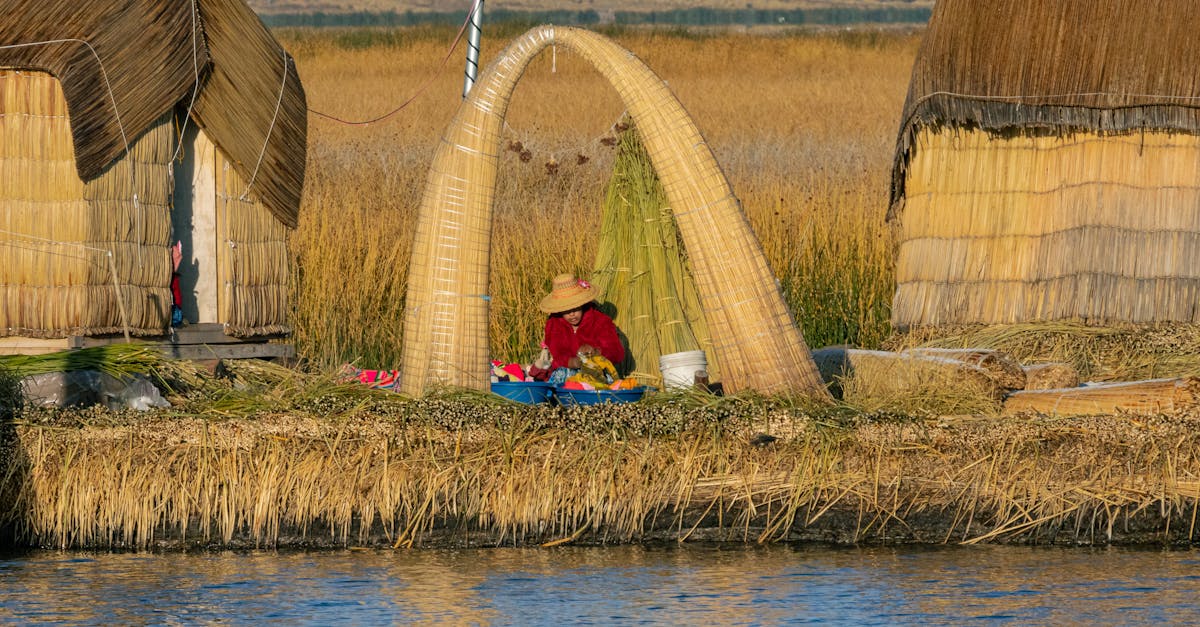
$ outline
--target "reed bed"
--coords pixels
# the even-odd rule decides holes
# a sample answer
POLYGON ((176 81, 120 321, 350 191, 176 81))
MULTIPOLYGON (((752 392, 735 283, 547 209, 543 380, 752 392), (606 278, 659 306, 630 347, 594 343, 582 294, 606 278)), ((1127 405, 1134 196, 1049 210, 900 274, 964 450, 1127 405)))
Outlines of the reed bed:
MULTIPOLYGON (((917 39, 908 33, 816 34, 795 31, 777 36, 646 32, 610 33, 668 81, 715 151, 784 291, 785 300, 811 346, 848 342, 874 348, 889 334, 892 236, 884 221, 894 135, 917 39)), ((397 367, 403 331, 402 314, 416 206, 436 143, 460 100, 461 75, 455 70, 437 76, 422 97, 390 119, 360 128, 312 118, 308 174, 299 227, 290 241, 293 319, 298 350, 317 364, 335 365, 352 360, 365 367, 397 367)), ((514 93, 502 138, 522 149, 501 152, 490 277, 490 336, 495 357, 517 362, 531 359, 541 338, 542 317, 534 309, 555 274, 567 271, 590 277, 595 258, 605 186, 613 170, 615 124, 623 113, 616 94, 582 58, 562 48, 533 60, 514 93)), ((436 29, 401 30, 367 49, 340 43, 341 32, 285 31, 276 33, 295 59, 312 108, 347 119, 369 119, 386 111, 433 76, 452 32, 436 29)), ((484 37, 484 57, 491 58, 507 40, 484 37)))
POLYGON ((559 413, 441 398, 395 404, 390 414, 360 407, 325 416, 261 414, 248 418, 29 414, 11 428, 13 449, 0 488, 7 498, 0 527, 10 523, 19 543, 61 547, 132 548, 183 546, 419 546, 595 544, 651 540, 769 542, 809 539, 837 542, 1028 543, 1194 543, 1195 515, 1200 497, 1200 416, 1129 418, 975 420, 964 419, 856 421, 779 405, 748 420, 722 417, 717 409, 669 405, 689 422, 682 430, 654 435, 567 428, 582 412, 605 416, 603 409, 559 413), (780 439, 758 447, 745 437, 754 430, 770 431, 780 439))

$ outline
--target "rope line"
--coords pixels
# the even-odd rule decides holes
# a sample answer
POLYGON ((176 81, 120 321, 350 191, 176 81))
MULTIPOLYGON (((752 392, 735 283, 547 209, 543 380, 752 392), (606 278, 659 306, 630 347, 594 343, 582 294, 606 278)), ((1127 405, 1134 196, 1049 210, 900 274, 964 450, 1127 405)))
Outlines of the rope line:
POLYGON ((247 196, 255 181, 262 161, 269 144, 269 140, 277 123, 278 116, 286 86, 288 74, 289 59, 285 50, 283 53, 283 64, 282 79, 277 101, 271 122, 264 138, 263 145, 257 160, 249 182, 239 197, 239 200, 248 201, 247 196))
POLYGON ((383 115, 368 120, 356 121, 347 120, 310 108, 309 112, 319 117, 335 122, 352 126, 364 126, 383 121, 391 117, 407 107, 426 91, 441 74, 460 42, 479 6, 481 0, 475 0, 465 19, 445 55, 431 76, 417 90, 414 94, 393 110, 383 115))
POLYGON ((196 18, 198 10, 196 4, 196 0, 192 0, 192 34, 193 64, 195 80, 189 104, 178 134, 178 138, 176 150, 171 159, 172 162, 179 158, 182 150, 187 126, 199 91, 200 79, 198 64, 198 39, 196 34, 198 29, 197 19, 196 18))

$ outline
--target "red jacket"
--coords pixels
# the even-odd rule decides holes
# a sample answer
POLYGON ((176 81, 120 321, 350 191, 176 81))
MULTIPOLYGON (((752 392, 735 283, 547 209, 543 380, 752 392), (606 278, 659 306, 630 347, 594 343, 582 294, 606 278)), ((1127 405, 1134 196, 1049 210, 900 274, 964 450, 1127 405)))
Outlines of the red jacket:
POLYGON ((589 344, 616 366, 625 358, 625 350, 618 336, 616 326, 608 316, 592 307, 585 310, 579 326, 576 330, 561 316, 552 316, 548 318, 545 327, 545 343, 549 347, 552 357, 552 370, 561 367, 567 367, 567 361, 576 356, 580 345, 589 344))

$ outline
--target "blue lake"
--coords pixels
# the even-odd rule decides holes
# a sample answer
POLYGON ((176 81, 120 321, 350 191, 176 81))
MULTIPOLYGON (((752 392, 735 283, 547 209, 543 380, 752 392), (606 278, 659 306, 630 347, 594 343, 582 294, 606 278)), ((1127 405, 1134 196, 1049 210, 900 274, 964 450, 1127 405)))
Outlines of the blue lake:
POLYGON ((871 548, 699 546, 627 546, 592 548, 286 552, 140 553, 108 554, 42 551, 0 557, 0 622, 8 624, 382 624, 399 623, 533 625, 578 624, 768 625, 812 622, 852 624, 1081 624, 1187 623, 1200 621, 1200 553, 1193 551, 1003 547, 871 548))

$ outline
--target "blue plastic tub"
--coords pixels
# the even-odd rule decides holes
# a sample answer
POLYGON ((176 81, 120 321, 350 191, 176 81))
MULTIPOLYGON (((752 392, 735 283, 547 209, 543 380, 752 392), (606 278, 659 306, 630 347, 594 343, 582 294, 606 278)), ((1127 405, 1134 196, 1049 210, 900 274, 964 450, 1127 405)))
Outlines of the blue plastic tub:
POLYGON ((514 401, 526 404, 536 404, 550 401, 554 394, 554 387, 547 382, 491 382, 491 391, 501 396, 514 401))
POLYGON ((559 403, 564 406, 579 405, 592 405, 608 403, 627 403, 641 400, 647 389, 646 385, 630 389, 618 390, 581 390, 559 387, 555 388, 554 393, 559 403))

